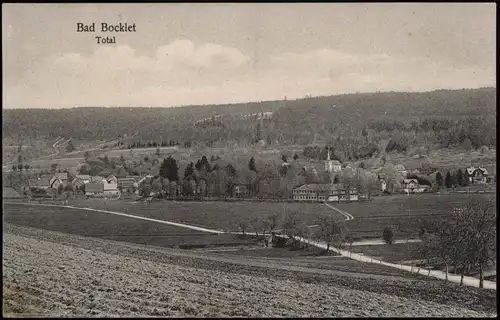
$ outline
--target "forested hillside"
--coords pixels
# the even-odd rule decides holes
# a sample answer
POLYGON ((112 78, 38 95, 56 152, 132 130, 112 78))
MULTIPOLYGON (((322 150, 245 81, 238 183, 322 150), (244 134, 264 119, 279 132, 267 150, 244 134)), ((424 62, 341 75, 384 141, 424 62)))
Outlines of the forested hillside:
POLYGON ((352 94, 291 100, 259 102, 223 105, 190 106, 174 108, 120 108, 86 107, 59 110, 39 109, 3 110, 4 145, 7 138, 13 141, 22 137, 36 139, 52 139, 61 137, 87 140, 108 140, 138 132, 137 137, 144 141, 192 141, 203 142, 210 146, 230 144, 246 145, 262 140, 268 144, 296 144, 303 145, 319 143, 333 144, 340 137, 368 136, 366 130, 391 132, 396 130, 417 135, 419 131, 432 131, 434 136, 441 136, 449 131, 455 133, 481 129, 480 136, 460 138, 461 142, 467 138, 475 145, 493 144, 496 130, 496 88, 483 88, 481 89, 443 90, 421 93, 378 93, 352 94), (273 111, 272 118, 264 121, 251 118, 243 120, 241 115, 273 111), (195 125, 196 121, 217 116, 214 125, 195 125), (470 127, 479 124, 480 128, 470 127))

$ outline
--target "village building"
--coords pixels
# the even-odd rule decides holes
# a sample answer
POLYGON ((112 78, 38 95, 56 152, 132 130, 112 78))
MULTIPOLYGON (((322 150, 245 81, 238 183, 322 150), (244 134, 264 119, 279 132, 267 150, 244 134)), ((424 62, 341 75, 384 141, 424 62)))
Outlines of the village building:
POLYGON ((118 183, 118 179, 115 175, 111 174, 106 177, 106 181, 109 183, 118 183))
POLYGON ((109 183, 108 181, 104 180, 103 183, 103 192, 105 197, 119 197, 120 195, 120 193, 117 187, 117 183, 109 183))
POLYGON ((358 193, 356 188, 347 188, 342 184, 305 184, 293 190, 293 201, 329 202, 348 201, 358 201, 358 193))
POLYGON ((127 177, 123 178, 117 178, 117 189, 121 191, 122 194, 130 194, 134 192, 134 183, 137 187, 139 183, 140 182, 136 181, 136 178, 130 177, 127 177))
POLYGON ((340 172, 342 167, 341 168, 341 163, 337 160, 331 160, 330 155, 330 150, 328 149, 327 159, 325 162, 325 171, 329 173, 333 173, 340 172))
POLYGON ((73 188, 75 191, 80 190, 84 190, 84 188, 85 184, 90 182, 90 176, 88 175, 76 175, 76 176, 72 181, 73 188))
POLYGON ((88 197, 100 197, 104 196, 104 185, 101 181, 100 183, 94 182, 90 182, 86 184, 85 185, 85 195, 88 197))
POLYGON ((420 185, 417 179, 404 179, 403 182, 401 190, 404 193, 410 194, 411 193, 420 193, 425 192, 430 190, 431 186, 427 185, 420 185))
POLYGON ((36 179, 29 179, 28 182, 28 187, 29 189, 34 188, 46 190, 50 189, 50 179, 46 178, 40 178, 36 179))
POLYGON ((65 171, 64 173, 55 173, 51 178, 50 183, 50 187, 57 190, 58 189, 60 185, 65 186, 69 183, 68 179, 68 175, 65 171))
POLYGON ((471 166, 466 169, 466 174, 469 180, 470 185, 471 184, 484 184, 490 182, 490 178, 487 169, 479 166, 475 167, 476 166, 471 166))

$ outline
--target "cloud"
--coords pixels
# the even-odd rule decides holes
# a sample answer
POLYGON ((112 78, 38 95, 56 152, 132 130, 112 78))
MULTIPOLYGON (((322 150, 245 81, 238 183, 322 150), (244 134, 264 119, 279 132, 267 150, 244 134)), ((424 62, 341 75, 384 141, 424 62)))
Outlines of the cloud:
POLYGON ((457 66, 445 60, 436 61, 424 56, 400 56, 385 54, 355 54, 329 48, 300 52, 283 53, 268 57, 258 70, 247 55, 235 48, 209 43, 196 46, 190 40, 176 40, 168 44, 158 47, 153 55, 140 55, 130 46, 100 47, 91 54, 67 53, 31 73, 30 77, 16 87, 9 87, 4 96, 4 104, 25 107, 67 107, 77 105, 136 106, 165 106, 240 102, 288 98, 298 98, 308 95, 327 95, 352 92, 383 91, 422 91, 440 88, 454 88, 490 86, 495 84, 495 71, 486 67, 472 66, 457 66))

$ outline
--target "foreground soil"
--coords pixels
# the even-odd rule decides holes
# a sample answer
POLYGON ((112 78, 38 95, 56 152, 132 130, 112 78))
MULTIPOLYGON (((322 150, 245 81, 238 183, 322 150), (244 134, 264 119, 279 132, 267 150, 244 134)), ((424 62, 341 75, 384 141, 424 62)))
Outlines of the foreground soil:
MULTIPOLYGON (((11 306, 22 304, 33 306, 26 313, 42 316, 256 316, 316 316, 373 316, 487 316, 496 312, 496 292, 455 286, 445 286, 436 281, 373 279, 287 271, 261 267, 246 266, 220 261, 175 254, 175 249, 155 248, 100 239, 79 237, 47 231, 7 225, 4 231, 4 302, 11 306)), ((25 313, 21 308, 10 308, 10 312, 19 315, 25 313)))

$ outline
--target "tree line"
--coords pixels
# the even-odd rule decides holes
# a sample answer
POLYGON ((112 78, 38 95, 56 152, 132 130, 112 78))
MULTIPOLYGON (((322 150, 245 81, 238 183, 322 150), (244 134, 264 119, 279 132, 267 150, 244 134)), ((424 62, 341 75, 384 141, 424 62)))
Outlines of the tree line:
MULTIPOLYGON (((471 143, 472 147, 495 145, 495 122, 489 115, 496 110, 496 92, 494 88, 472 90, 449 90, 421 93, 392 93, 352 94, 304 99, 212 106, 197 106, 178 108, 84 108, 64 109, 59 111, 34 109, 8 110, 4 112, 4 132, 14 137, 24 136, 40 140, 44 138, 51 139, 61 136, 84 140, 113 139, 126 133, 136 132, 146 141, 160 141, 166 136, 177 142, 190 141, 201 142, 208 146, 249 145, 262 140, 268 143, 309 145, 321 140, 348 156, 354 157, 354 149, 350 151, 348 145, 357 146, 360 141, 376 142, 372 136, 381 130, 393 133, 391 126, 402 132, 409 133, 410 142, 415 139, 422 143, 425 133, 433 134, 433 138, 444 144, 471 143), (394 119, 417 119, 429 117, 434 120, 411 126, 395 124, 385 125, 369 125, 387 117, 394 119), (275 110, 273 118, 263 123, 262 128, 254 119, 238 120, 233 115, 239 113, 249 114, 275 110), (217 115, 224 115, 224 127, 198 127, 194 125, 197 120, 213 117, 217 115), (438 119, 444 115, 453 118, 454 125, 438 119), (458 119, 469 116, 473 121, 458 119), (337 142, 336 137, 343 137, 337 142)), ((371 146, 367 143, 368 152, 371 146)))

